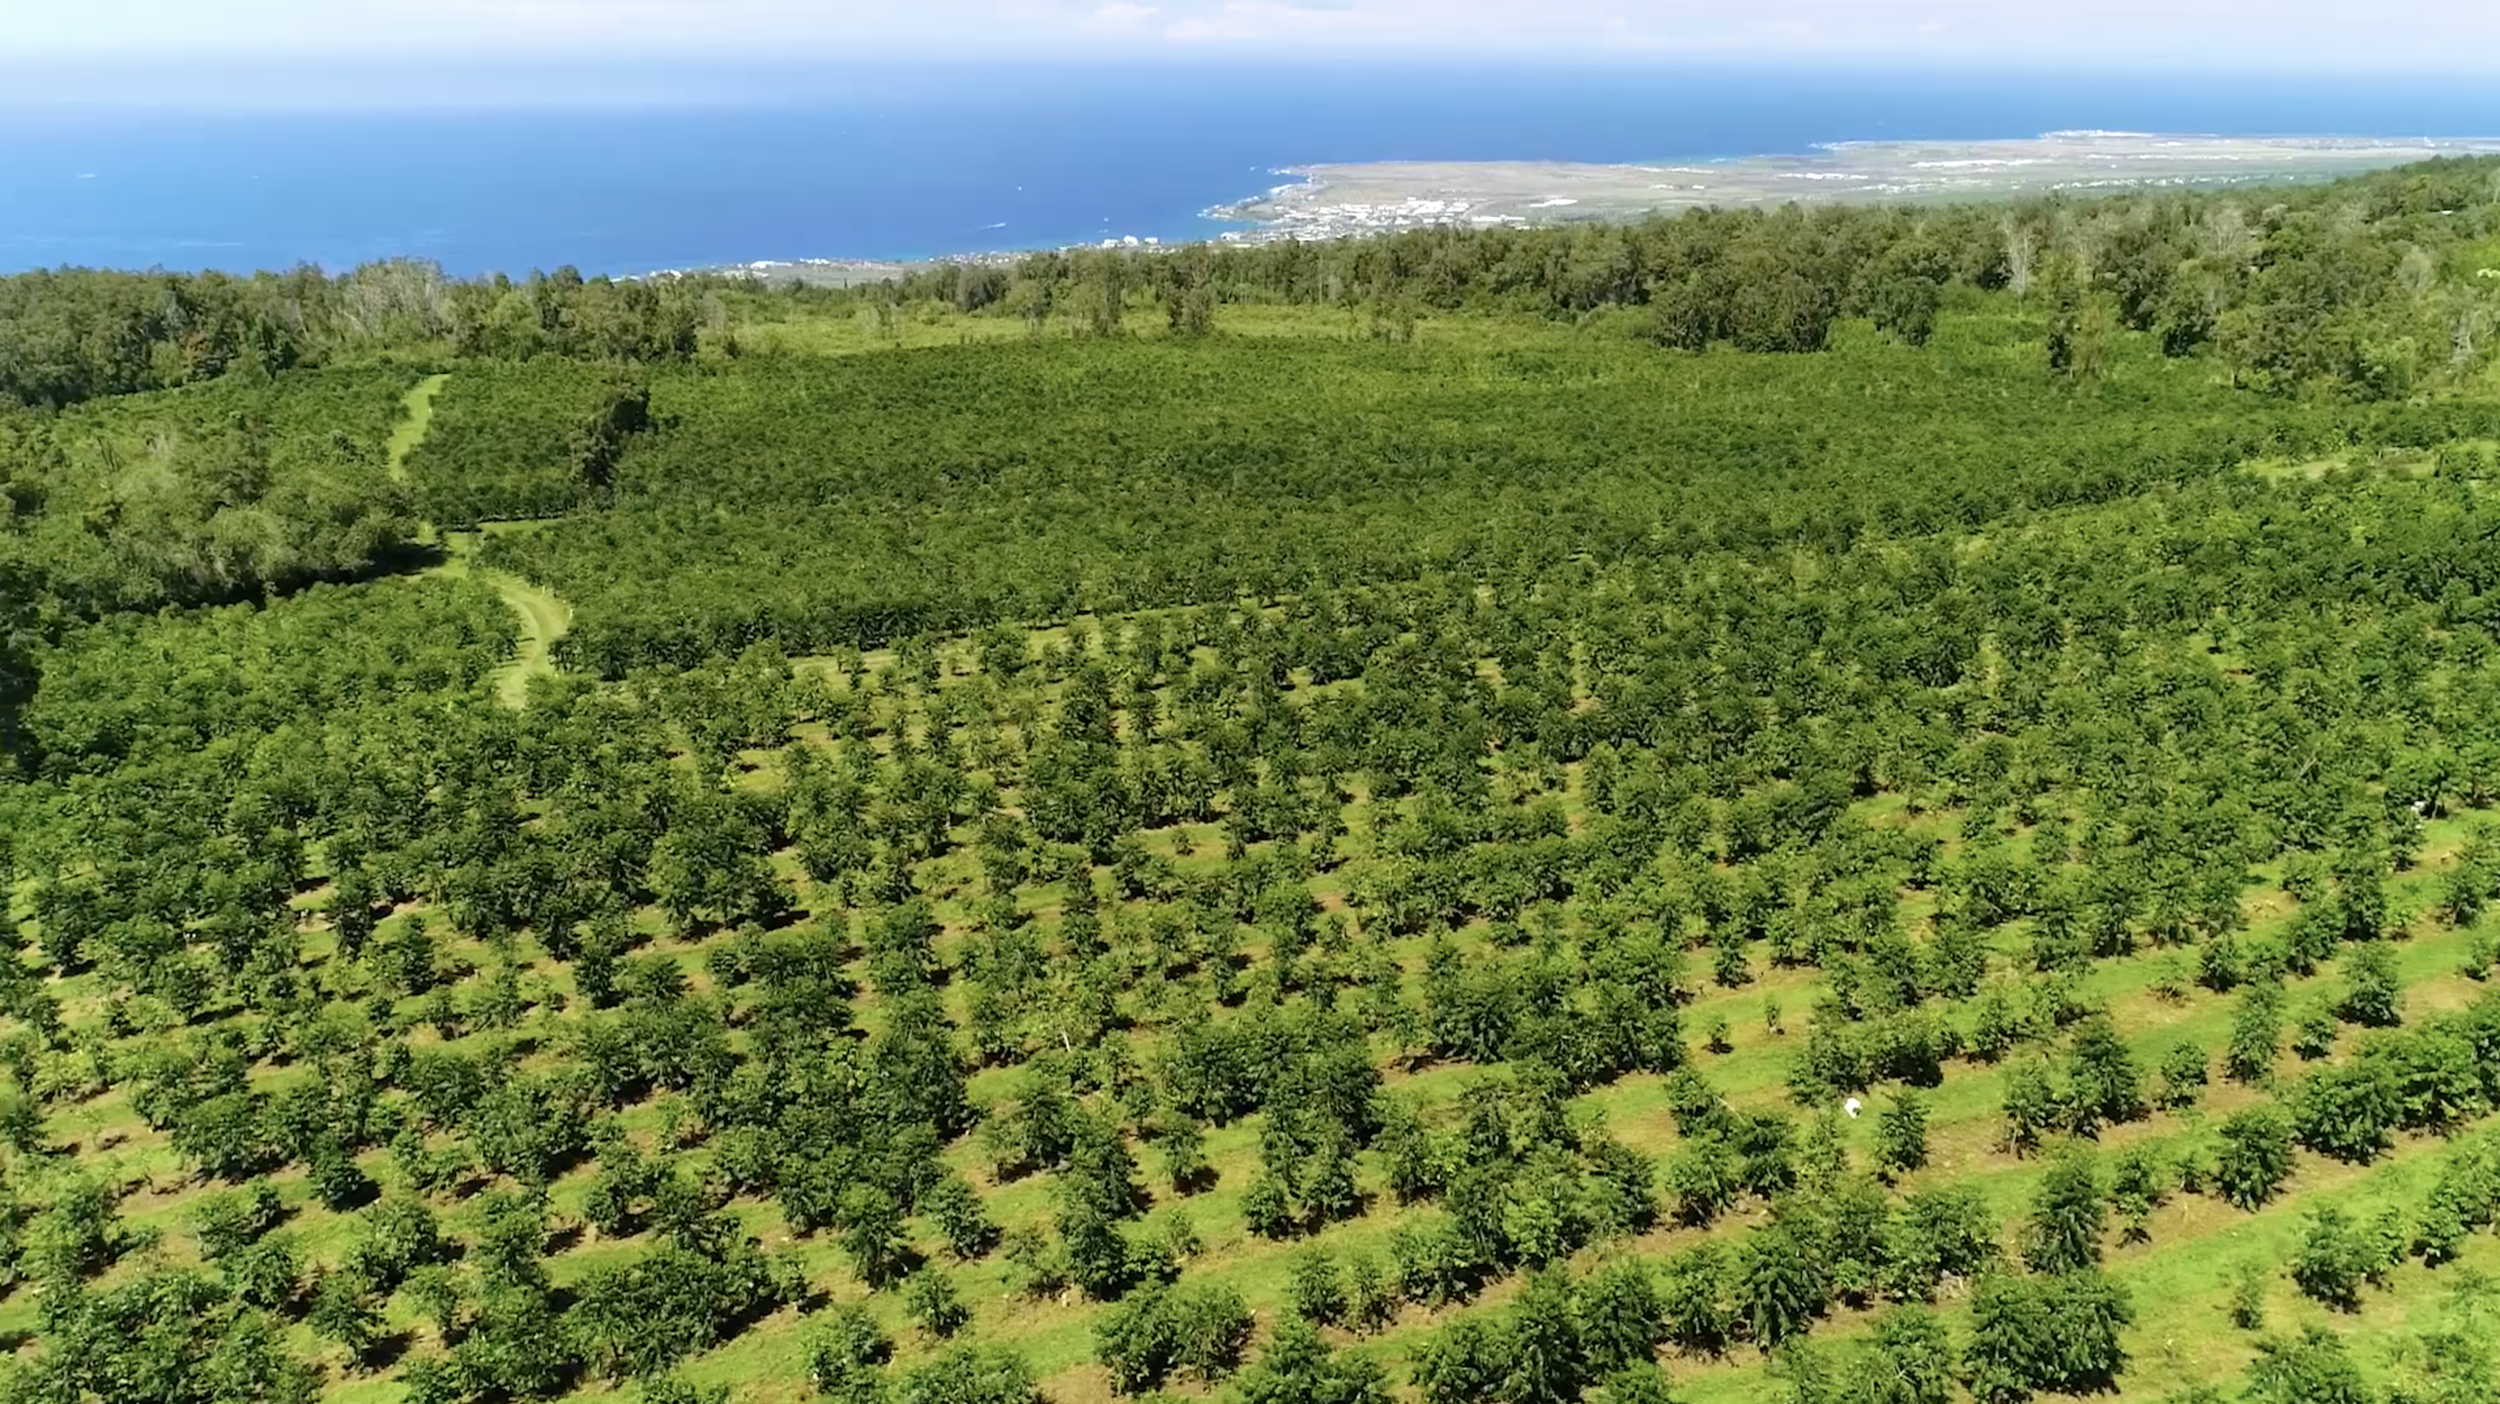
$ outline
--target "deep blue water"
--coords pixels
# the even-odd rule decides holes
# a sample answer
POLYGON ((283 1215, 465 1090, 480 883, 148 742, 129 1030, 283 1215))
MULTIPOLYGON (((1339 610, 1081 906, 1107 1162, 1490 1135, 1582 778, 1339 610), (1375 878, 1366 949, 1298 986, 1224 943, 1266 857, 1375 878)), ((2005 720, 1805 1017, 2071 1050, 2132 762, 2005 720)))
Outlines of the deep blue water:
POLYGON ((1048 247, 1112 236, 1205 237, 1218 229, 1198 212, 1278 183, 1276 166, 1399 158, 1639 161, 1792 152, 1837 139, 2010 137, 2076 127, 2256 134, 2500 135, 2500 86, 2441 81, 2055 76, 1314 68, 914 75, 865 96, 828 80, 824 96, 793 95, 785 72, 770 101, 689 106, 263 113, 0 107, 0 272, 63 264, 243 270, 415 254, 462 274, 571 265, 614 274, 765 258, 932 256, 988 249, 1048 247))

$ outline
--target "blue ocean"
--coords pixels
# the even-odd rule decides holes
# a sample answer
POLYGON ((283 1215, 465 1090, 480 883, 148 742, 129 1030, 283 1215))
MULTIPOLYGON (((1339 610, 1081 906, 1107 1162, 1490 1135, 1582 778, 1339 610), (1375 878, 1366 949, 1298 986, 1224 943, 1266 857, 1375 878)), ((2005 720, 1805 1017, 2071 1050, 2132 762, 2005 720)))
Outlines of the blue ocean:
POLYGON ((2141 76, 1314 67, 912 74, 873 85, 776 77, 768 91, 636 107, 628 93, 585 105, 382 106, 323 112, 0 104, 0 272, 61 265, 246 270, 419 255, 462 275, 573 265, 593 275, 804 257, 908 258, 1064 245, 1126 235, 1176 240, 1219 232, 1201 211, 1281 183, 1276 168, 1308 163, 1392 159, 1688 160, 1798 151, 1840 139, 2021 137, 2069 127, 2244 134, 2500 135, 2500 89, 2468 83, 2141 76))

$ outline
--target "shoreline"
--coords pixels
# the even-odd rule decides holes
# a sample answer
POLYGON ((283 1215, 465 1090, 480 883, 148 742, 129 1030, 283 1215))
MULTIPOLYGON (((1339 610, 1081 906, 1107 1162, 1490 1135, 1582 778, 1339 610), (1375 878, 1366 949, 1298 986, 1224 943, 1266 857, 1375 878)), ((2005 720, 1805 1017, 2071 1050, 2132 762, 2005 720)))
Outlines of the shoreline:
POLYGON ((2259 136, 2068 129, 2028 137, 1966 140, 1847 139, 1815 144, 1804 152, 1638 163, 1543 161, 1390 161, 1277 167, 1268 174, 1296 178, 1242 199, 1203 208, 1199 220, 1230 225, 1187 240, 1129 235, 1073 243, 975 251, 919 259, 789 258, 653 271, 644 277, 739 274, 839 287, 863 285, 945 265, 1001 265, 1038 253, 1333 240, 1427 228, 1529 228, 1572 223, 1624 221, 1706 207, 1761 208, 1787 204, 1976 202, 2069 192, 2099 194, 2148 189, 2203 190, 2329 180, 2443 156, 2500 155, 2500 137, 2259 136))
POLYGON ((2065 130, 2030 138, 1970 141, 1856 140, 1821 143, 1804 153, 1651 163, 1499 162, 1397 162, 1321 164, 1280 171, 1303 179, 1207 212, 1256 226, 1230 242, 1329 238, 1439 225, 1494 227, 1626 219, 1703 207, 1769 207, 1793 203, 1936 203, 2140 189, 2207 189, 2326 180, 2443 156, 2500 154, 2500 137, 2252 136, 2065 130))

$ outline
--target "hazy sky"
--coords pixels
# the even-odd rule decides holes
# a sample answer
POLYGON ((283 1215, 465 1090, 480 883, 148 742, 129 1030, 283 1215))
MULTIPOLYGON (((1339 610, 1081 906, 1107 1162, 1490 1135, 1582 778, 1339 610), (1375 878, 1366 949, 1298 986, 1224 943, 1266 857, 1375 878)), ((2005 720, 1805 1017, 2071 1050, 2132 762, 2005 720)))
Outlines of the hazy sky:
POLYGON ((2064 66, 2103 64, 2218 70, 2277 68, 2363 71, 2500 69, 2500 3, 2484 0, 2119 0, 2065 4, 2054 0, 8 0, 0 9, 0 61, 79 53, 96 59, 181 54, 523 57, 592 51, 634 58, 1054 58, 1456 55, 1490 58, 1740 59, 1766 63, 1871 59, 2064 66))

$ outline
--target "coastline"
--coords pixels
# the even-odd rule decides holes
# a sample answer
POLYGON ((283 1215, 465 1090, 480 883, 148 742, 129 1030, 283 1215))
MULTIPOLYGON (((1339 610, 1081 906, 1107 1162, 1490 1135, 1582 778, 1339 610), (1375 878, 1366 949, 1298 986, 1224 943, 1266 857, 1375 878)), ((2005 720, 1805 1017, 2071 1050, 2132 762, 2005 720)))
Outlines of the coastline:
POLYGON ((1280 171, 1303 179, 1207 213, 1252 224, 1252 231, 1221 236, 1226 242, 1329 238, 1439 225, 1522 227, 1575 221, 1624 219, 1701 207, 1761 207, 1792 203, 1930 203, 2153 188, 2204 189, 2330 179, 2441 156, 2500 154, 2500 137, 2273 137, 2069 130, 2029 138, 1974 141, 1838 141, 1792 155, 1756 155, 1701 162, 1602 164, 1566 162, 1389 162, 1308 166, 1280 171))
POLYGON ((1318 241, 1436 227, 1525 228, 1579 222, 1627 220, 1703 207, 1773 207, 1790 203, 1939 203, 2146 189, 2198 190, 2328 180, 2442 156, 2500 155, 2500 137, 2256 136, 2070 129, 2024 138, 1968 140, 1843 140, 1816 144, 1803 152, 1650 163, 1535 161, 1390 161, 1277 167, 1268 174, 1295 178, 1254 195, 1201 209, 1199 220, 1230 226, 1188 240, 1126 235, 1068 244, 985 250, 911 260, 830 257, 768 259, 644 275, 737 274, 842 287, 883 281, 940 265, 1008 263, 1035 253, 1103 248, 1143 249, 1207 244, 1249 246, 1292 240, 1318 241))

